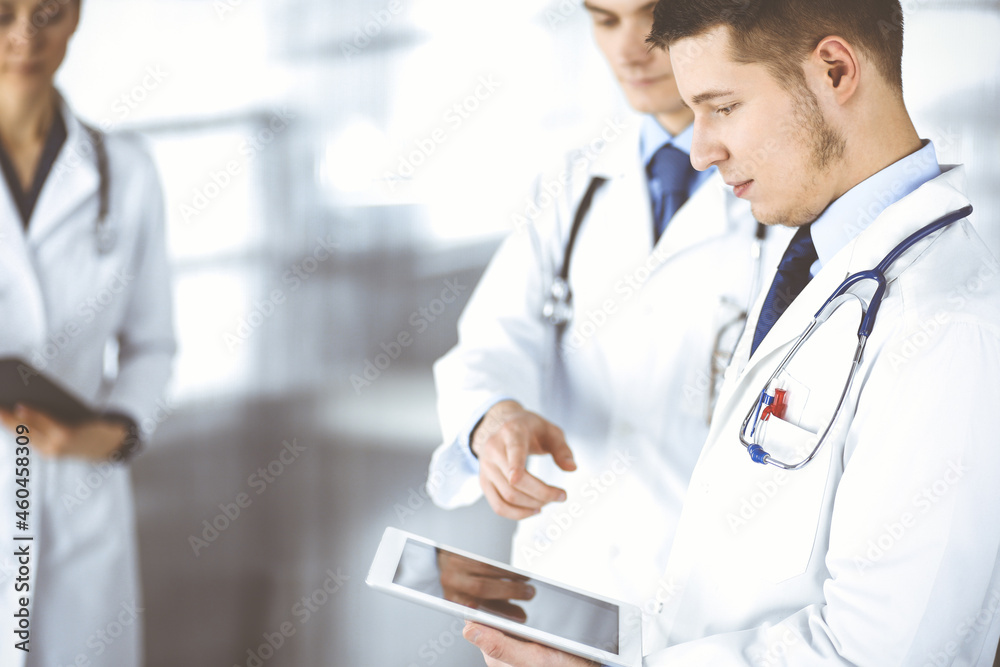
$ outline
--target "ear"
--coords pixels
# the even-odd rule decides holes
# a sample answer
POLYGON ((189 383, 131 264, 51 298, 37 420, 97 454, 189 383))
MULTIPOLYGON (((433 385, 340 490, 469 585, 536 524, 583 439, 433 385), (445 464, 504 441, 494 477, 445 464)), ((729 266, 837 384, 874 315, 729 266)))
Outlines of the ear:
POLYGON ((818 81, 814 79, 815 90, 823 90, 838 104, 843 105, 854 95, 859 85, 861 69, 858 55, 852 46, 843 38, 832 36, 824 39, 818 44, 809 58, 807 69, 818 81))

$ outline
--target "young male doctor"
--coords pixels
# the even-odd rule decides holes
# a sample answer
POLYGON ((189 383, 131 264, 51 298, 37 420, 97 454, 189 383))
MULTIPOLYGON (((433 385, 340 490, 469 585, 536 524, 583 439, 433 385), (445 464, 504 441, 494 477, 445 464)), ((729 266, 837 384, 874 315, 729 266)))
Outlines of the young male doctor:
MULTIPOLYGON (((707 432, 712 397, 745 322, 743 318, 753 296, 760 244, 748 205, 735 198, 714 170, 700 174, 690 165, 691 112, 680 100, 667 53, 646 44, 655 3, 645 0, 588 0, 595 38, 631 105, 643 115, 615 120, 619 137, 608 135, 540 180, 535 200, 542 213, 511 234, 494 257, 461 319, 458 345, 435 366, 444 443, 434 455, 427 486, 435 502, 446 509, 470 504, 484 495, 496 514, 519 521, 511 558, 518 566, 645 606, 655 605, 662 588, 660 579, 688 480, 707 432), (553 323, 545 314, 556 279, 564 269, 575 219, 581 223, 567 261, 572 314, 564 324, 553 323), (563 193, 547 206, 544 192, 556 189, 563 193)), ((770 254, 776 263, 784 244, 778 243, 770 254)))
MULTIPOLYGON (((963 168, 938 165, 932 144, 920 140, 906 112, 901 92, 902 15, 898 0, 672 0, 658 4, 652 40, 668 47, 682 96, 696 114, 692 159, 699 168, 717 167, 739 196, 749 200, 759 221, 797 228, 765 297, 759 301, 730 368, 708 439, 693 475, 665 575, 672 592, 644 630, 645 665, 991 665, 1000 632, 1000 446, 1000 382, 1000 283, 997 262, 964 217, 963 168), (871 280, 850 287, 844 304, 796 353, 774 382, 768 382, 814 315, 848 275, 874 268, 905 238, 949 214, 958 220, 919 241, 884 269, 888 285, 853 384, 828 438, 818 439, 833 416, 857 347, 861 307, 875 292, 871 280), (792 471, 752 461, 741 441, 743 437, 789 465, 812 459, 792 471), (755 410, 765 387, 771 404, 755 410)), ((586 662, 470 623, 464 635, 482 649, 488 665, 578 665, 586 662)))

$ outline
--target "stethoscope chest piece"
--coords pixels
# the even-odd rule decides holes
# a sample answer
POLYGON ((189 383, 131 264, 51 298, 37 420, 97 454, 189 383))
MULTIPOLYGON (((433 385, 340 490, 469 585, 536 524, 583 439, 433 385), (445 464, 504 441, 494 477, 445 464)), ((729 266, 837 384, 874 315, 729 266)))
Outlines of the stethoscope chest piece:
POLYGON ((104 255, 112 251, 117 240, 117 233, 107 220, 98 221, 96 232, 96 244, 98 253, 104 255))
POLYGON ((555 326, 563 326, 571 320, 573 315, 573 309, 570 302, 571 294, 568 283, 560 277, 556 277, 550 289, 550 293, 542 308, 542 314, 546 321, 555 326))

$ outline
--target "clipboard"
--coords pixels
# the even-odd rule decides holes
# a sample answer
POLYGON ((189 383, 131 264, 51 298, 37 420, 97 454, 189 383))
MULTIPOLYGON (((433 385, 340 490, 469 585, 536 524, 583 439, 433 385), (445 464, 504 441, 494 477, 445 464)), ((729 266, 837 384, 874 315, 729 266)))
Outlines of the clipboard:
POLYGON ((99 416, 94 410, 72 392, 22 359, 14 357, 0 358, 0 407, 11 411, 17 402, 38 409, 66 424, 76 424, 93 419, 99 416))

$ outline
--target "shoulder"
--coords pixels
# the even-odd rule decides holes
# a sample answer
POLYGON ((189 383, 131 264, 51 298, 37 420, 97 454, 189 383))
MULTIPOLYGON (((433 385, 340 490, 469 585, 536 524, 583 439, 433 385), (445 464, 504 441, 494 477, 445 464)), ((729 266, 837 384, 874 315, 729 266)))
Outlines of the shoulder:
POLYGON ((596 179, 600 179, 602 183, 595 194, 595 199, 602 197, 609 191, 622 186, 627 178, 641 173, 639 153, 639 137, 640 117, 633 114, 622 114, 606 119, 590 128, 568 145, 573 147, 558 152, 548 167, 536 175, 533 189, 529 194, 523 207, 513 217, 514 232, 529 224, 543 238, 561 243, 568 234, 580 204, 596 179))
POLYGON ((138 134, 131 132, 102 133, 102 138, 108 158, 110 168, 116 172, 120 172, 127 178, 149 178, 156 179, 157 169, 147 140, 138 134))
POLYGON ((913 263, 900 277, 905 304, 909 313, 921 316, 931 315, 938 311, 948 311, 957 319, 1000 327, 1000 263, 988 248, 968 220, 963 220, 946 229, 913 263))
POLYGON ((996 348, 1000 343, 1000 264, 967 220, 963 220, 944 230, 900 275, 889 291, 897 298, 885 298, 885 308, 879 312, 879 321, 895 320, 897 324, 890 343, 914 353, 937 344, 948 347, 957 355, 965 355, 967 345, 985 344, 996 348))

